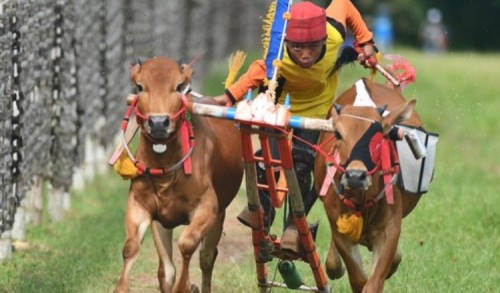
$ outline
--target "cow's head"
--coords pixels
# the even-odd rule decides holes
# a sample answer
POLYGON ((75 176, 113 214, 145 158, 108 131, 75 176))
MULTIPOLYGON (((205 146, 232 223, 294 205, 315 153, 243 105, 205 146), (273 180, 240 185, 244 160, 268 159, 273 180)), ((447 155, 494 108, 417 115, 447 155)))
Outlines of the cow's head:
POLYGON ((130 74, 132 82, 137 87, 138 97, 136 108, 136 117, 146 135, 155 140, 163 140, 167 139, 176 131, 178 122, 185 110, 183 99, 185 94, 189 88, 189 85, 193 71, 189 65, 179 63, 171 59, 160 57, 155 57, 143 63, 139 62, 130 68, 130 74))
POLYGON ((378 107, 380 108, 355 106, 350 105, 344 106, 340 106, 336 105, 332 111, 332 120, 335 131, 336 143, 336 148, 339 155, 339 163, 343 170, 340 180, 340 186, 345 189, 345 195, 356 205, 360 205, 374 197, 380 192, 381 187, 378 180, 381 161, 381 148, 382 142, 394 124, 409 118, 415 104, 415 100, 412 100, 392 110, 389 114, 385 115, 386 107, 378 107))

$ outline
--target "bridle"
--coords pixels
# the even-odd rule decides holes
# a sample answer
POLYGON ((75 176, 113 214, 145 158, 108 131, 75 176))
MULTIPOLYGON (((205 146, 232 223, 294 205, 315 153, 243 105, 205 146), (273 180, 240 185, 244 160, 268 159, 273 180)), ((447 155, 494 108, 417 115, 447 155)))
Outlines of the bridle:
POLYGON ((159 141, 151 137, 145 130, 143 124, 148 121, 149 117, 140 112, 137 106, 139 99, 137 95, 127 110, 121 126, 121 133, 122 143, 129 157, 138 171, 138 176, 145 175, 162 176, 171 174, 182 167, 184 167, 184 172, 187 174, 192 174, 192 168, 191 157, 194 147, 194 134, 191 122, 187 119, 186 110, 186 103, 187 99, 185 95, 189 89, 189 85, 181 92, 182 98, 182 103, 181 108, 169 119, 175 119, 179 118, 180 126, 176 132, 164 141, 159 141), (180 161, 165 168, 152 168, 145 165, 136 159, 129 148, 125 136, 125 131, 127 127, 133 112, 136 118, 137 123, 141 126, 141 133, 154 144, 160 143, 165 144, 177 137, 178 133, 180 134, 183 156, 180 161))
MULTIPOLYGON (((381 199, 385 196, 388 204, 394 204, 393 187, 400 171, 399 166, 399 161, 394 142, 384 135, 380 142, 380 155, 375 163, 374 167, 366 172, 367 175, 371 175, 378 172, 383 177, 384 187, 377 196, 360 204, 355 204, 345 193, 346 187, 342 184, 336 184, 335 180, 335 176, 337 172, 341 175, 345 174, 347 171, 346 169, 347 163, 344 165, 340 163, 340 156, 335 144, 331 148, 328 152, 324 154, 326 158, 326 167, 327 175, 342 203, 354 209, 356 214, 360 215, 360 212, 373 206, 381 199)), ((376 121, 362 117, 346 114, 341 114, 341 115, 357 119, 367 120, 372 123, 380 123, 376 121)))
MULTIPOLYGON (((153 143, 167 143, 174 139, 177 135, 172 135, 170 136, 165 140, 160 141, 156 139, 155 139, 148 134, 144 127, 144 123, 148 121, 149 117, 145 115, 140 112, 137 106, 139 98, 137 96, 136 98, 131 106, 134 108, 134 111, 137 123, 141 126, 141 132, 147 139, 153 143)), ((168 118, 171 120, 177 119, 180 115, 180 122, 182 123, 187 120, 186 117, 186 107, 184 102, 183 102, 180 109, 177 112, 168 118)))

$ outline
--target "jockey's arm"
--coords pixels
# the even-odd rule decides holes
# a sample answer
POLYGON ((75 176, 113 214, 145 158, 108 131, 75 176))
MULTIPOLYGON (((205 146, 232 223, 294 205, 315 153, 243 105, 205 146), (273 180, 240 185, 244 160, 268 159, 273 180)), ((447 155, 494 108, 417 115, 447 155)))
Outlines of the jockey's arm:
POLYGON ((225 94, 219 96, 213 97, 219 104, 227 106, 231 106, 242 99, 250 89, 252 90, 258 87, 263 84, 266 78, 266 69, 264 60, 256 60, 250 65, 248 69, 234 84, 230 86, 225 90, 225 94))
POLYGON ((371 67, 371 64, 367 64, 365 61, 372 57, 376 57, 377 50, 373 41, 373 33, 368 28, 366 24, 363 20, 360 13, 350 0, 337 0, 332 2, 326 9, 327 16, 333 18, 341 23, 345 28, 348 27, 353 31, 355 39, 355 44, 359 57, 360 62, 366 67, 371 67))

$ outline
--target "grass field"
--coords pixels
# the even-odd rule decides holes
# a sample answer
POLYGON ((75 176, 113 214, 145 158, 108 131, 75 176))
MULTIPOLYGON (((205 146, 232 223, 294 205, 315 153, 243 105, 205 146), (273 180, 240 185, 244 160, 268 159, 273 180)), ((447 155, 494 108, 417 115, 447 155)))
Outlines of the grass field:
MULTIPOLYGON (((397 53, 407 58, 417 70, 417 82, 404 90, 405 97, 417 99, 416 108, 429 131, 440 133, 434 182, 413 213, 405 219, 401 238, 402 262, 397 273, 386 283, 385 292, 500 292, 500 205, 497 200, 500 189, 500 158, 497 154, 500 143, 500 137, 495 134, 500 129, 499 116, 500 109, 498 68, 500 68, 500 54, 452 53, 440 56, 426 56, 414 51, 400 49, 397 53)), ((124 238, 123 217, 128 183, 109 173, 90 183, 84 192, 73 193, 73 210, 63 223, 47 223, 27 231, 32 249, 15 253, 13 261, 0 264, 0 292, 111 292, 121 267, 121 249, 124 238)), ((239 258, 226 257, 217 263, 214 279, 214 292, 257 292, 254 264, 251 257, 251 242, 239 248, 239 258)), ((150 238, 146 238, 142 255, 133 272, 133 292, 156 292, 156 262, 150 238)), ((316 245, 323 261, 328 248, 328 225, 320 203, 317 202, 308 221, 320 221, 320 228, 316 245)), ((366 72, 357 66, 344 68, 341 89, 345 89, 366 72)), ((330 281, 334 292, 349 292, 348 281, 345 277, 337 281, 330 281)), ((309 285, 314 285, 307 266, 298 264, 303 280, 309 285)), ((216 70, 209 83, 219 85, 223 79, 225 67, 216 70)), ((232 210, 237 211, 244 203, 244 192, 241 192, 232 210)), ((363 254, 369 271, 370 257, 364 249, 363 254)), ((222 89, 207 89, 207 94, 218 94, 222 89)), ((270 279, 275 275, 274 261, 269 270, 270 279)), ((273 292, 288 292, 284 289, 273 289, 273 292)))

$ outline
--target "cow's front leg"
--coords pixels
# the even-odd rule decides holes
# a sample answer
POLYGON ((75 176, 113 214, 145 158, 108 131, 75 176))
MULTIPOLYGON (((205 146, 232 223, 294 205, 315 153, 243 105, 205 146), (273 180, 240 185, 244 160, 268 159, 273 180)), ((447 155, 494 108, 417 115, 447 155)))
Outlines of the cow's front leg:
POLYGON ((401 217, 392 217, 392 219, 388 221, 384 229, 372 233, 371 241, 373 245, 373 269, 368 281, 363 289, 363 293, 376 293, 383 292, 384 282, 394 268, 394 258, 396 255, 401 227, 401 217))
POLYGON ((189 275, 189 266, 191 258, 202 240, 210 229, 214 226, 218 211, 217 199, 213 189, 209 189, 202 197, 202 200, 194 212, 190 223, 183 231, 180 235, 178 241, 179 250, 181 254, 181 268, 179 276, 175 283, 173 292, 186 292, 197 291, 191 285, 189 275))
POLYGON ((165 229, 158 221, 153 221, 151 226, 152 234, 154 241, 155 246, 159 257, 158 277, 160 288, 161 293, 167 293, 171 292, 173 285, 175 281, 175 268, 172 257, 173 231, 172 229, 165 229))
POLYGON ((131 270, 134 264, 139 257, 140 247, 146 231, 150 224, 151 220, 149 213, 145 210, 142 207, 134 198, 134 197, 131 191, 127 204, 126 217, 125 215, 126 240, 124 244, 122 252, 123 260, 123 266, 121 274, 116 286, 114 292, 128 292, 131 270))
POLYGON ((333 280, 341 278, 344 274, 345 270, 342 263, 339 253, 334 241, 333 236, 330 242, 330 246, 325 264, 326 272, 328 276, 331 280, 333 280))
POLYGON ((223 230, 223 225, 225 217, 225 212, 223 212, 218 215, 215 223, 212 229, 208 233, 202 241, 202 245, 200 251, 200 267, 202 271, 202 292, 207 293, 211 292, 211 283, 214 266, 218 253, 217 246, 220 240, 223 230))
POLYGON ((363 266, 361 255, 359 251, 359 245, 350 241, 346 236, 338 234, 337 230, 334 236, 335 244, 343 260, 347 270, 350 284, 351 288, 353 292, 362 292, 363 289, 367 281, 367 277, 365 272, 363 266))

